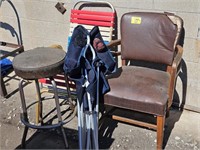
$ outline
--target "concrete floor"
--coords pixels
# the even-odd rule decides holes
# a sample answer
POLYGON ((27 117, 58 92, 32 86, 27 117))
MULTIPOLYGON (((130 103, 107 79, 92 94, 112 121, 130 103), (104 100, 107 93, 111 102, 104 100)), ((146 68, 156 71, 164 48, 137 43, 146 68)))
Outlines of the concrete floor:
MULTIPOLYGON (((131 149, 156 149, 156 132, 151 130, 118 122, 110 119, 106 118, 104 122, 101 126, 99 133, 100 136, 99 143, 101 149, 118 149, 122 150, 131 149)), ((185 110, 181 111, 176 108, 172 108, 170 112, 170 117, 166 121, 165 131, 164 144, 166 150, 174 150, 179 149, 192 150, 196 150, 200 149, 200 114, 185 110)), ((20 144, 24 126, 21 124, 19 115, 21 110, 21 106, 18 89, 17 89, 19 78, 18 78, 12 74, 6 79, 6 85, 9 93, 8 98, 0 98, 0 136, 1 138, 0 149, 20 149, 20 144)), ((28 149, 64 149, 64 146, 61 135, 58 131, 54 130, 48 131, 37 131, 33 129, 29 129, 28 135, 26 144, 28 149)), ((72 121, 64 126, 67 134, 70 149, 78 149, 77 119, 76 116, 72 121)), ((35 93, 34 84, 30 83, 25 86, 25 91, 28 103, 35 99, 36 95, 35 93)), ((29 111, 30 117, 30 121, 34 123, 35 119, 35 107, 32 107, 29 111)), ((46 104, 48 110, 52 106, 52 102, 48 101, 44 103, 46 104)))

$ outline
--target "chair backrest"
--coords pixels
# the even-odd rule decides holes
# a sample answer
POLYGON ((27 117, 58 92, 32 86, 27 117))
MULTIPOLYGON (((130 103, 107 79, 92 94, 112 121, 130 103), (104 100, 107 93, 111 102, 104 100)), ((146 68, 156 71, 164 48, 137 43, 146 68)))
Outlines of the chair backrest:
MULTIPOLYGON (((102 1, 103 2, 94 1, 96 2, 84 1, 80 1, 76 3, 71 11, 70 20, 70 30, 68 38, 68 46, 74 29, 76 26, 80 25, 84 26, 89 32, 94 26, 99 26, 100 31, 103 39, 105 43, 106 44, 111 41, 114 35, 115 17, 116 15, 114 7, 108 2, 102 1), (96 11, 91 10, 91 7, 96 8, 100 8, 99 11, 95 10, 96 11), (103 10, 106 6, 108 9, 103 10), (85 6, 89 6, 84 9, 83 9, 85 6)), ((60 90, 64 89, 65 91, 66 87, 64 77, 64 75, 57 75, 58 76, 54 77, 55 80, 57 85, 60 90)), ((40 82, 45 86, 44 84, 50 85, 50 81, 47 79, 40 79, 39 82, 40 82)), ((69 80, 69 84, 71 91, 75 91, 75 83, 70 81, 69 80)), ((47 86, 50 87, 51 89, 51 86, 47 86)))
POLYGON ((182 27, 183 22, 181 18, 172 14, 162 13, 137 12, 130 12, 132 13, 127 13, 122 16, 121 23, 121 43, 122 59, 130 59, 148 61, 158 63, 162 63, 167 65, 171 65, 172 63, 176 45, 179 38, 182 27))
MULTIPOLYGON (((89 31, 91 31, 92 30, 94 26, 98 26, 102 37, 104 41, 105 44, 107 44, 112 40, 114 36, 115 24, 116 13, 114 8, 111 3, 104 1, 96 1, 92 2, 88 1, 80 1, 75 4, 73 9, 71 9, 70 22, 70 30, 68 40, 68 46, 71 39, 72 33, 73 35, 74 28, 78 26, 79 25, 81 25, 89 31), (102 8, 94 11, 91 7, 96 8, 102 8), (105 7, 109 8, 107 10, 105 9, 104 11, 104 7, 105 7), (85 8, 85 9, 82 8, 86 7, 85 8), (103 8, 103 12, 102 10, 103 8)), ((69 83, 70 88, 71 87, 74 87, 74 82, 69 83)))
POLYGON ((71 10, 70 23, 70 28, 69 41, 74 29, 77 25, 81 25, 84 26, 89 32, 94 26, 98 26, 100 30, 102 37, 105 43, 109 42, 112 40, 114 27, 115 25, 115 10, 113 6, 110 3, 106 2, 97 2, 99 1, 94 2, 90 2, 80 1, 75 4, 73 9, 71 10), (101 7, 101 6, 105 7, 105 6, 109 8, 110 10, 99 11, 87 10, 83 10, 81 9, 85 6, 95 6, 101 7))

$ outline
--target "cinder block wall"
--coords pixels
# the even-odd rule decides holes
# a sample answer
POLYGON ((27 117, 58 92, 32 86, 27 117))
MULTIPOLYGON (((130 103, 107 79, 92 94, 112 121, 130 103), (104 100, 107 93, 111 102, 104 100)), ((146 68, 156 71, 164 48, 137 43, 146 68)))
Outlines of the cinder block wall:
MULTIPOLYGON (((22 37, 22 40, 26 50, 36 47, 41 46, 48 46, 52 44, 61 44, 66 50, 68 32, 69 30, 69 16, 70 10, 78 0, 68 0, 64 1, 60 0, 60 2, 64 2, 67 9, 67 12, 63 15, 58 12, 54 7, 58 0, 12 0, 11 3, 4 1, 0 9, 0 19, 1 23, 0 32, 0 40, 11 42, 16 42, 20 41, 20 37, 22 37), (20 35, 17 14, 19 17, 21 32, 21 36, 20 35)), ((174 98, 176 102, 181 103, 185 103, 185 108, 191 109, 200 112, 200 0, 153 0, 108 0, 108 2, 112 3, 116 10, 118 18, 118 28, 122 14, 132 11, 144 11, 163 12, 165 11, 174 13, 179 16, 183 18, 184 22, 185 34, 184 46, 183 65, 181 72, 177 81, 175 96, 174 98)))

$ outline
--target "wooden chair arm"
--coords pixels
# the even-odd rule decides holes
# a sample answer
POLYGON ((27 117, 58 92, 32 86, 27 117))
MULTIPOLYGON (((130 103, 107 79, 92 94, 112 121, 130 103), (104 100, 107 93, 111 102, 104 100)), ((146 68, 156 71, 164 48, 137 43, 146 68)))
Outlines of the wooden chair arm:
POLYGON ((109 48, 113 48, 111 47, 119 45, 121 44, 121 39, 117 39, 119 40, 115 40, 109 41, 111 42, 107 44, 108 49, 109 48))
POLYGON ((179 45, 177 45, 176 50, 177 52, 174 58, 172 65, 168 66, 167 68, 167 72, 170 74, 171 78, 169 89, 169 99, 168 106, 169 108, 172 104, 172 102, 174 91, 175 85, 175 81, 179 72, 180 71, 179 66, 181 62, 183 52, 183 48, 179 45))
MULTIPOLYGON (((113 40, 109 43, 107 45, 108 48, 112 48, 113 47, 121 44, 121 39, 117 39, 119 40, 113 40)), ((113 56, 117 56, 121 55, 121 51, 111 51, 111 52, 113 56)))
POLYGON ((111 50, 111 54, 114 56, 118 56, 121 55, 121 51, 116 51, 118 52, 112 51, 111 50))
POLYGON ((175 68, 177 68, 179 65, 181 61, 183 53, 183 48, 179 45, 178 44, 176 48, 177 52, 176 55, 173 61, 172 67, 175 68))

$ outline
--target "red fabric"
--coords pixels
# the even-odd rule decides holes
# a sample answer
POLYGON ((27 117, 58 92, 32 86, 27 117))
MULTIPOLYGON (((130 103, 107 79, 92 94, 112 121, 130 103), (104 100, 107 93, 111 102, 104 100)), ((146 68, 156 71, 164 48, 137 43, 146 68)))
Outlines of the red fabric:
POLYGON ((116 13, 110 12, 106 12, 94 11, 80 10, 72 9, 71 11, 71 15, 72 13, 81 14, 86 14, 95 15, 106 16, 110 16, 114 17, 114 14, 116 13))
POLYGON ((111 12, 106 12, 94 11, 80 10, 72 9, 71 12, 71 17, 70 22, 74 23, 90 25, 102 26, 113 27, 114 25, 114 19, 115 13, 111 12))

